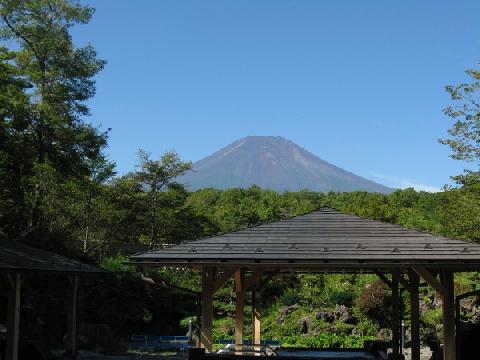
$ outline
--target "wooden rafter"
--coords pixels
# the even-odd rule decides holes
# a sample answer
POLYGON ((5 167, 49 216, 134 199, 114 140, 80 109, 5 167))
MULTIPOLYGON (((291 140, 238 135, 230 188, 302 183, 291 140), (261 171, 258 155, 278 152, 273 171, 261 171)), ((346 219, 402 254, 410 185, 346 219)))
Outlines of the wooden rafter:
POLYGON ((410 284, 408 280, 404 278, 403 274, 396 274, 398 275, 393 275, 398 277, 398 281, 403 287, 405 289, 409 291, 410 291, 410 284))
POLYGON ((376 270, 375 269, 375 273, 391 290, 393 286, 393 285, 391 281, 382 273, 376 270))
POLYGON ((446 293, 445 287, 425 268, 424 267, 416 266, 418 267, 413 267, 413 270, 420 276, 433 288, 443 297, 445 297, 446 293))
POLYGON ((232 277, 239 268, 237 267, 233 267, 235 268, 228 268, 224 270, 221 276, 214 281, 213 290, 214 294, 215 293, 223 287, 232 277))
POLYGON ((251 276, 247 279, 244 282, 244 287, 245 291, 251 289, 249 288, 255 287, 258 282, 261 278, 263 274, 263 270, 261 269, 257 270, 255 270, 251 276))

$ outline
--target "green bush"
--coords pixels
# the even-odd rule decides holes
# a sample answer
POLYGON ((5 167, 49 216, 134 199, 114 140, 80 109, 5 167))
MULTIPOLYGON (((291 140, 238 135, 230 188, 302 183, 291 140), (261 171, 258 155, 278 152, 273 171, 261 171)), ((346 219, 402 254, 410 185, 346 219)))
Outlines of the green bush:
POLYGON ((131 273, 136 273, 136 271, 135 267, 130 265, 126 265, 125 262, 128 260, 127 257, 120 256, 116 257, 104 257, 100 265, 103 269, 113 272, 117 272, 124 273, 128 272, 131 273))
POLYGON ((298 289, 288 288, 283 294, 280 298, 279 301, 282 306, 289 306, 300 303, 301 299, 300 292, 298 289))
POLYGON ((428 310, 423 314, 422 319, 425 324, 426 325, 431 327, 434 328, 439 324, 442 322, 442 313, 441 309, 430 309, 432 310, 428 310))
POLYGON ((362 337, 350 335, 340 335, 330 332, 326 332, 321 334, 313 336, 292 336, 283 338, 282 343, 284 347, 294 347, 317 348, 363 348, 365 341, 374 340, 374 337, 362 337))

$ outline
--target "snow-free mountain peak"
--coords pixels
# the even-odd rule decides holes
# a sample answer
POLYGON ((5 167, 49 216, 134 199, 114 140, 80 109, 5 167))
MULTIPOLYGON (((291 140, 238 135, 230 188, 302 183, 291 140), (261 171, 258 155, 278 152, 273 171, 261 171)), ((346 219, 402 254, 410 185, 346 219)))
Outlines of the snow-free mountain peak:
POLYGON ((325 161, 289 140, 282 137, 266 136, 249 136, 240 139, 201 160, 193 163, 193 170, 181 178, 181 182, 186 184, 192 190, 208 187, 223 189, 235 187, 248 187, 252 185, 256 185, 262 188, 278 191, 298 191, 304 189, 323 192, 334 191, 346 192, 360 190, 372 192, 390 193, 392 189, 342 169, 325 161))

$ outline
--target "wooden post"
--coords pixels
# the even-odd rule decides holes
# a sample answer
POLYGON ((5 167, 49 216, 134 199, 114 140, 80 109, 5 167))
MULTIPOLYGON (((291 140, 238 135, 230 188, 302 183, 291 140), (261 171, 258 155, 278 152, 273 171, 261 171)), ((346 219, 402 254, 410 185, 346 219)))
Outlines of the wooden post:
POLYGON ((441 273, 441 282, 445 291, 442 302, 443 318, 443 332, 444 336, 443 357, 444 360, 456 360, 456 355, 455 318, 454 279, 453 272, 445 269, 441 273))
POLYGON ((245 299, 244 278, 244 274, 243 270, 237 270, 235 273, 235 279, 236 301, 236 306, 235 329, 235 344, 243 344, 244 324, 244 311, 245 299))
POLYGON ((201 342, 201 337, 202 309, 202 305, 201 307, 202 301, 202 294, 197 295, 196 304, 196 314, 197 328, 196 345, 197 349, 202 347, 201 342))
POLYGON ((9 284, 8 297, 7 331, 6 352, 6 360, 17 360, 18 358, 20 327, 21 294, 21 274, 17 273, 12 275, 8 275, 9 284))
POLYGON ((420 316, 419 307, 419 277, 417 273, 410 269, 409 274, 410 285, 409 283, 410 297, 411 331, 411 360, 420 360, 420 324, 419 320, 420 316))
POLYGON ((77 359, 77 321, 78 299, 79 282, 79 278, 77 275, 70 277, 71 288, 67 296, 67 337, 66 346, 67 354, 70 358, 77 359))
POLYGON ((260 284, 260 279, 258 279, 255 285, 252 290, 252 344, 261 344, 261 318, 262 310, 260 284))
POLYGON ((392 294, 392 349, 393 359, 399 359, 400 351, 400 328, 401 328, 399 316, 400 312, 399 284, 398 276, 399 277, 398 271, 394 271, 396 272, 392 272, 392 281, 391 279, 392 287, 391 286, 392 294))
POLYGON ((200 345, 201 347, 206 349, 206 351, 212 351, 213 344, 212 339, 213 317, 213 291, 214 277, 215 273, 214 269, 210 267, 207 267, 202 269, 202 292, 201 315, 200 345))

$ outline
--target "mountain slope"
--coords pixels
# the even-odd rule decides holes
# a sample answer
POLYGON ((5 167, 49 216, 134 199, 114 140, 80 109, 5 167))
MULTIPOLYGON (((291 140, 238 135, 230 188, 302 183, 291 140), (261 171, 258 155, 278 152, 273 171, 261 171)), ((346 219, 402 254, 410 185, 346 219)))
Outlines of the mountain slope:
POLYGON ((373 192, 390 193, 392 189, 346 171, 323 160, 292 142, 282 137, 261 136, 250 136, 238 140, 213 154, 193 164, 193 169, 179 180, 193 190, 206 187, 224 189, 234 187, 248 187, 254 184, 262 188, 280 191, 295 191, 306 189, 323 192, 334 191, 349 191, 362 190, 373 192))

